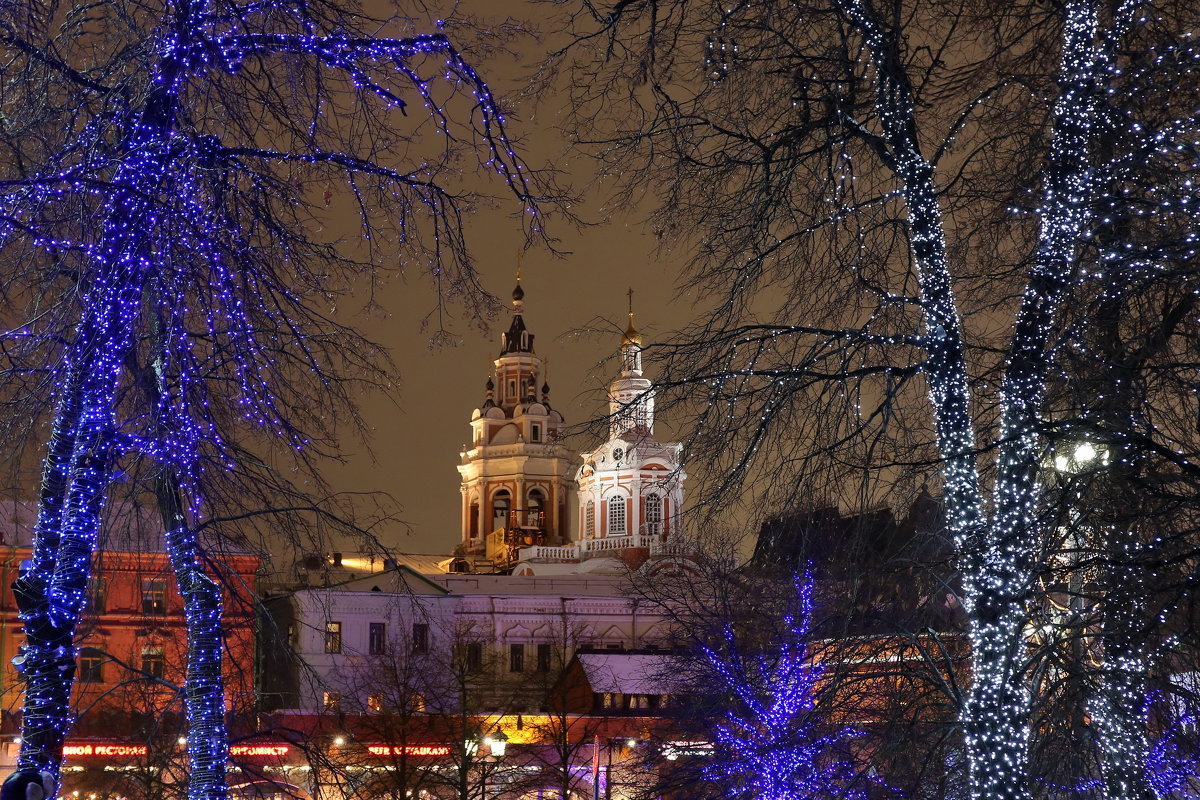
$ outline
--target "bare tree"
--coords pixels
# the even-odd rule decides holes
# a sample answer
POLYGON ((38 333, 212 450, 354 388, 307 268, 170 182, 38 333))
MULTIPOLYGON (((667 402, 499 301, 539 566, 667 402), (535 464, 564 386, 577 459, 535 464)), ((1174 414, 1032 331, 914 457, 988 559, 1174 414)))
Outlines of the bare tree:
MULTIPOLYGON (((807 492, 867 503, 912 491, 936 469, 958 558, 972 651, 972 682, 961 719, 973 798, 1022 798, 1034 791, 1028 768, 1031 705, 1027 635, 1046 531, 1044 476, 1050 440, 1071 426, 1049 399, 1055 381, 1074 378, 1067 355, 1084 353, 1089 335, 1105 332, 1104 298, 1134 310, 1136 297, 1183 297, 1194 292, 1195 121, 1185 112, 1192 84, 1178 64, 1193 57, 1194 10, 1185 4, 1084 0, 1047 6, 860 0, 710 3, 628 0, 580 4, 569 20, 573 41, 552 63, 572 71, 573 128, 598 149, 605 170, 638 176, 623 183, 626 197, 640 196, 649 179, 659 202, 651 220, 662 237, 692 249, 691 288, 707 301, 705 317, 677 343, 661 384, 697 388, 693 457, 708 455, 713 503, 769 475, 768 506, 807 492)), ((1194 407, 1192 381, 1174 363, 1146 368, 1161 377, 1152 396, 1135 397, 1136 414, 1087 425, 1100 438, 1152 456, 1162 469, 1194 477, 1195 435, 1175 422, 1175 411, 1194 407)), ((1184 347, 1192 335, 1191 316, 1169 314, 1164 334, 1184 347)), ((1108 797, 1143 797, 1144 780, 1109 780, 1108 797)), ((1116 753, 1100 752, 1108 775, 1116 753)))
MULTIPOLYGON (((442 32, 379 34, 381 24, 346 4, 314 0, 297 4, 204 0, 152 5, 116 0, 103 3, 6 4, 0 11, 0 42, 7 67, 0 92, 5 122, 0 227, 12 326, 3 339, 11 377, 52 391, 57 403, 44 471, 34 557, 15 585, 28 635, 22 664, 28 681, 20 769, 58 771, 74 668, 73 631, 84 604, 89 566, 109 484, 122 463, 145 459, 158 466, 154 483, 197 640, 189 667, 190 797, 224 797, 225 742, 220 720, 219 649, 212 642, 220 612, 197 538, 215 513, 237 515, 219 505, 250 476, 268 475, 267 486, 298 497, 322 456, 336 454, 337 409, 353 409, 354 387, 383 375, 379 350, 332 317, 331 300, 377 277, 381 253, 429 269, 442 295, 463 298, 473 314, 485 310, 466 252, 462 221, 470 197, 455 189, 458 151, 476 152, 527 208, 533 200, 524 171, 505 138, 503 117, 485 84, 442 32), (359 243, 346 244, 320 234, 320 205, 313 190, 343 185, 359 217, 359 243), (307 478, 279 479, 283 463, 307 478), (402 119, 410 106, 423 109, 406 128, 402 119)), ((296 513, 322 513, 310 499, 296 513)))

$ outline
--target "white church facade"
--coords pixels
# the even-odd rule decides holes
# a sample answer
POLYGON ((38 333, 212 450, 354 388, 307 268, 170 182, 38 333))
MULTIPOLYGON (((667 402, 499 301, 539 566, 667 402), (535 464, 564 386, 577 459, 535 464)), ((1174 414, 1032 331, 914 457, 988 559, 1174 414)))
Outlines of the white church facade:
POLYGON ((462 538, 447 568, 453 572, 509 573, 520 576, 580 573, 620 575, 683 554, 681 516, 685 475, 680 462, 681 445, 654 439, 654 386, 642 370, 643 340, 634 328, 632 310, 619 349, 620 372, 608 387, 608 440, 579 457, 559 442, 564 417, 551 406, 543 365, 524 320, 524 292, 519 283, 513 294, 512 320, 486 386, 484 403, 471 414, 472 444, 461 453, 462 538))
MULTIPOLYGON (((524 324, 524 292, 518 283, 512 302, 512 318, 485 386, 483 403, 470 414, 471 441, 460 453, 461 522, 459 540, 450 557, 404 556, 387 561, 344 554, 304 560, 294 582, 268 600, 278 631, 306 669, 275 676, 279 707, 312 713, 330 707, 332 697, 347 711, 370 709, 378 689, 364 674, 379 667, 369 656, 396 653, 447 654, 464 643, 479 647, 484 671, 497 687, 527 678, 532 691, 552 652, 555 671, 563 667, 577 650, 613 652, 652 651, 663 644, 667 633, 660 613, 631 591, 632 579, 663 569, 676 570, 688 552, 680 520, 684 497, 680 444, 655 440, 653 383, 642 373, 642 340, 630 320, 619 346, 620 372, 609 386, 608 439, 585 454, 574 453, 561 442, 564 418, 551 404, 544 363, 534 349, 534 337, 524 324)), ((536 711, 540 702, 530 694, 516 706, 519 711, 536 711)))

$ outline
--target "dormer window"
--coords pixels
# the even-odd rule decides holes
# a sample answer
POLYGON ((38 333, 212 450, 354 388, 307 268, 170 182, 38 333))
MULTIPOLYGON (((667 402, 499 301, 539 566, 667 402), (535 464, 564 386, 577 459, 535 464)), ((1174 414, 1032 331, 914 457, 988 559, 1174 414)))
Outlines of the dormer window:
POLYGON ((541 442, 541 426, 536 423, 532 425, 531 432, 531 442, 541 442))

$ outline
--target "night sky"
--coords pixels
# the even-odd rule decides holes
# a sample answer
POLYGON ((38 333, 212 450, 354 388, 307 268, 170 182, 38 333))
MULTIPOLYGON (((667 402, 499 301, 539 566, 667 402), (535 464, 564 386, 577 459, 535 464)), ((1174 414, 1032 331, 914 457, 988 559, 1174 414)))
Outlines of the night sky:
MULTIPOLYGON (((678 299, 674 288, 682 254, 659 254, 636 209, 604 209, 603 188, 587 190, 592 177, 590 163, 582 156, 564 157, 565 142, 557 131, 561 101, 552 95, 537 103, 516 97, 546 42, 520 41, 523 56, 472 60, 512 114, 512 133, 522 139, 521 152, 533 167, 550 161, 569 172, 577 192, 586 196, 581 216, 606 223, 579 231, 564 223, 548 225, 567 257, 560 259, 544 249, 531 249, 523 258, 526 319, 540 357, 548 358, 552 404, 575 426, 603 412, 604 398, 599 390, 613 376, 613 363, 600 363, 615 351, 625 320, 627 287, 632 286, 638 327, 651 339, 683 323, 692 311, 686 299, 678 299)), ((346 466, 331 465, 325 474, 337 490, 389 492, 401 508, 400 515, 411 529, 397 525, 380 532, 384 544, 401 552, 447 553, 459 541, 459 477, 456 470, 460 448, 469 437, 469 415, 481 402, 490 359, 498 353, 499 330, 506 329, 510 315, 502 312, 486 335, 460 316, 448 326, 462 338, 459 346, 432 350, 419 322, 436 304, 431 285, 414 277, 390 282, 382 299, 390 317, 351 317, 367 335, 390 348, 401 381, 394 396, 378 394, 362 398, 362 412, 373 431, 370 454, 351 440, 344 445, 356 454, 346 466)), ((515 261, 523 239, 511 202, 498 210, 483 210, 468 220, 468 240, 486 289, 507 303, 514 285, 515 261)), ((483 15, 527 20, 540 29, 548 29, 547 16, 554 8, 515 0, 471 4, 483 15)), ((567 442, 574 451, 588 449, 596 437, 583 431, 567 442)), ((427 8, 431 20, 447 13, 449 3, 427 8)), ((500 187, 493 181, 485 189, 498 194, 500 187)), ((459 14, 474 10, 460 2, 459 14)))

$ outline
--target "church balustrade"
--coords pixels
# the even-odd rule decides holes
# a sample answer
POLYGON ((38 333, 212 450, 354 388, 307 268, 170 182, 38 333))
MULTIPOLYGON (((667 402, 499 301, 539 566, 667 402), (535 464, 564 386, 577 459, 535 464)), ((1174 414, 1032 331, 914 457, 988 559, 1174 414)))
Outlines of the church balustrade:
POLYGON ((580 549, 578 545, 568 546, 535 546, 522 548, 520 552, 520 560, 525 561, 529 560, 566 561, 577 560, 580 556, 580 549))

